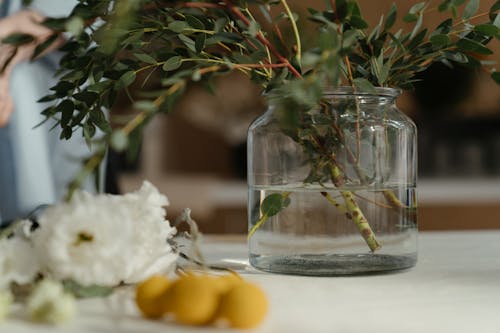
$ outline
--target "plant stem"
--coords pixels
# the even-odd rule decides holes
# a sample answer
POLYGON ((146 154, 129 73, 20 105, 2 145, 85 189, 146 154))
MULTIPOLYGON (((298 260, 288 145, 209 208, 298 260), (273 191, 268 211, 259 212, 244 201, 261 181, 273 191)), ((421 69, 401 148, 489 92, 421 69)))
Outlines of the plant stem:
POLYGON ((342 172, 333 154, 328 152, 317 137, 311 136, 318 146, 318 148, 323 151, 323 153, 328 155, 332 165, 330 169, 331 171, 331 178, 333 183, 340 191, 346 205, 345 207, 340 205, 335 199, 330 196, 325 195, 325 191, 320 193, 331 203, 341 211, 341 213, 346 213, 346 216, 350 217, 356 224, 359 231, 365 240, 371 251, 373 252, 382 246, 377 241, 373 232, 367 220, 355 200, 351 191, 342 191, 341 189, 344 184, 344 180, 342 176, 342 172))
MULTIPOLYGON (((360 164, 359 163, 361 150, 361 146, 360 123, 360 111, 359 102, 355 95, 354 97, 356 116, 355 128, 356 134, 356 149, 357 149, 355 161, 356 165, 360 164)), ((349 82, 353 90, 353 93, 355 93, 356 89, 353 82, 354 80, 351 67, 351 64, 348 57, 346 56, 345 55, 344 59, 347 69, 349 82)))
POLYGON ((290 9, 286 0, 281 0, 281 2, 289 18, 292 28, 296 42, 297 50, 296 57, 300 64, 301 56, 301 48, 302 50, 300 35, 295 21, 293 17, 293 14, 290 9))
MULTIPOLYGON (((353 167, 360 180, 361 184, 366 183, 366 176, 357 163, 356 158, 351 150, 348 146, 344 144, 346 151, 347 158, 353 167)), ((396 196, 391 190, 384 190, 383 194, 387 201, 395 208, 407 208, 396 196)), ((345 139, 339 127, 335 124, 332 125, 340 141, 345 142, 345 139)))
POLYGON ((336 200, 330 194, 326 192, 320 192, 321 195, 328 201, 333 205, 343 214, 344 214, 350 219, 352 218, 348 211, 347 211, 346 207, 342 205, 336 200))
POLYGON ((256 223, 251 229, 248 233, 247 239, 250 239, 253 235, 262 225, 268 218, 268 216, 267 214, 263 214, 256 223))
POLYGON ((343 196, 346 206, 349 212, 359 231, 372 252, 374 252, 382 247, 377 240, 374 233, 369 224, 366 218, 363 214, 356 201, 355 200, 351 191, 341 191, 341 195, 343 196))
POLYGON ((81 187, 82 182, 88 177, 93 170, 99 166, 104 158, 105 154, 105 149, 101 149, 93 155, 85 164, 84 166, 74 179, 68 186, 68 190, 65 196, 65 201, 70 201, 74 193, 77 189, 81 187))
MULTIPOLYGON (((280 62, 286 64, 286 66, 294 76, 298 78, 302 78, 302 76, 290 63, 287 58, 280 54, 276 49, 272 43, 263 35, 262 31, 258 31, 256 36, 258 40, 264 44, 276 57, 280 62)), ((239 9, 228 0, 223 0, 231 12, 241 20, 246 26, 250 26, 250 21, 243 14, 239 9)))
POLYGON ((183 4, 182 5, 182 6, 190 8, 222 8, 224 7, 220 5, 215 3, 201 2, 187 2, 183 4))
MULTIPOLYGON (((371 251, 374 252, 381 248, 381 244, 377 240, 375 235, 371 227, 359 206, 356 201, 351 191, 342 191, 341 189, 341 194, 344 199, 345 204, 347 210, 358 229, 371 251)), ((332 179, 337 188, 342 188, 341 171, 334 165, 331 170, 332 175, 332 179)))

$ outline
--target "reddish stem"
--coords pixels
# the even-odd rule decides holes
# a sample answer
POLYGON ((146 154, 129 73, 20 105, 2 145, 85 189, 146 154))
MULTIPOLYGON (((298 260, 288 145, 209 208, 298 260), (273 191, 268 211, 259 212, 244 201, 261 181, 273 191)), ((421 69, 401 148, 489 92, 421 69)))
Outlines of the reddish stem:
POLYGON ((276 68, 287 67, 287 64, 283 63, 278 63, 280 64, 238 64, 238 66, 250 68, 276 68))
POLYGON ((283 45, 286 45, 286 42, 285 42, 281 31, 278 25, 274 23, 273 28, 275 31, 280 41, 283 45))
POLYGON ((183 7, 194 8, 225 8, 222 5, 214 3, 198 2, 187 2, 182 4, 183 7))
MULTIPOLYGON (((301 74, 291 65, 287 58, 280 54, 267 38, 263 35, 261 31, 259 31, 256 36, 258 40, 268 47, 268 48, 279 61, 286 65, 286 66, 292 73, 292 74, 298 78, 302 78, 301 74)), ((248 18, 244 16, 242 12, 228 0, 224 0, 224 2, 231 12, 239 18, 245 25, 249 26, 250 22, 248 18)))

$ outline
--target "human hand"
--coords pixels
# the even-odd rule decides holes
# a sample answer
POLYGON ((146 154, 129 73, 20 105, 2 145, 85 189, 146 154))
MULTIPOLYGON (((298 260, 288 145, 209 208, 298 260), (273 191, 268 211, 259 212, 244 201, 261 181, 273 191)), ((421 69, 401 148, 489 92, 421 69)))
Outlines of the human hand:
MULTIPOLYGON (((32 56, 36 46, 44 41, 54 33, 50 29, 39 24, 44 20, 44 16, 37 12, 30 10, 24 10, 0 20, 0 40, 14 33, 20 33, 32 35, 34 39, 32 42, 15 47, 7 44, 0 44, 0 128, 6 125, 14 109, 13 101, 10 92, 10 86, 9 81, 12 70, 15 65, 21 62, 29 60, 32 56)), ((62 39, 52 44, 44 53, 50 52, 61 45, 62 39)))
POLYGON ((10 93, 9 78, 10 74, 5 72, 0 75, 0 128, 6 125, 8 121, 13 110, 13 101, 10 93))

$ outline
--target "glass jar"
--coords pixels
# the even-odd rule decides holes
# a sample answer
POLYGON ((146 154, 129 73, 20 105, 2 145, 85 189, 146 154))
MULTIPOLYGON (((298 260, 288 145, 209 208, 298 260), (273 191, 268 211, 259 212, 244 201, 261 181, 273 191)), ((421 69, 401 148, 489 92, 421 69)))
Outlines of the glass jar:
POLYGON ((341 87, 324 94, 319 107, 313 110, 292 112, 272 106, 250 126, 248 136, 248 175, 249 257, 251 265, 262 270, 277 273, 305 275, 335 275, 358 274, 406 269, 415 265, 417 258, 416 190, 417 162, 416 127, 411 119, 398 110, 395 101, 401 90, 377 87, 375 93, 360 93, 349 87, 341 87), (299 119, 291 126, 287 119, 299 119))

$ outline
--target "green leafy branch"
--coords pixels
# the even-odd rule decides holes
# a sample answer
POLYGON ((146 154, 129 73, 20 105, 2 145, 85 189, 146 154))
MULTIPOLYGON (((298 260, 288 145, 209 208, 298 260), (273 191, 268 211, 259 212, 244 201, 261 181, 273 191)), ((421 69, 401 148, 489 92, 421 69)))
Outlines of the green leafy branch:
POLYGON ((286 208, 290 203, 291 201, 289 197, 291 193, 289 192, 284 192, 280 193, 274 193, 267 196, 265 198, 260 205, 260 209, 261 215, 260 217, 248 232, 248 239, 250 239, 259 228, 270 218, 276 215, 286 208))
MULTIPOLYGON (((55 33, 36 49, 39 55, 54 42, 61 33, 68 32, 73 36, 61 49, 64 54, 60 62, 59 81, 41 101, 52 103, 41 113, 49 120, 53 120, 61 132, 60 139, 69 139, 79 128, 89 145, 97 147, 96 152, 85 161, 83 170, 70 185, 69 197, 87 176, 98 169, 108 146, 119 151, 137 152, 143 127, 154 115, 170 112, 187 87, 193 83, 201 83, 211 90, 217 76, 240 70, 261 87, 281 118, 283 131, 301 145, 309 157, 311 172, 304 182, 331 182, 337 186, 350 181, 336 157, 338 149, 345 149, 349 163, 356 171, 359 183, 366 183, 366 176, 359 166, 360 143, 359 132, 359 107, 345 107, 357 113, 356 146, 353 150, 346 143, 335 108, 322 98, 325 86, 352 85, 356 91, 374 92, 376 86, 412 89, 417 74, 436 62, 486 68, 480 58, 492 53, 488 43, 500 40, 500 1, 496 1, 487 13, 478 13, 479 0, 443 0, 434 8, 426 1, 415 4, 401 19, 412 27, 408 32, 393 29, 399 15, 395 4, 374 28, 368 26, 355 0, 331 0, 325 10, 309 9, 310 19, 317 29, 317 39, 311 48, 304 48, 294 14, 286 0, 267 1, 263 0, 182 1, 138 0, 119 1, 107 0, 80 0, 67 18, 50 18, 43 23, 55 33), (105 112, 115 104, 118 94, 123 92, 129 96, 137 112, 123 123, 106 117, 105 112), (423 27, 424 16, 431 11, 441 12, 447 17, 433 30, 423 27), (278 22, 288 24, 295 40, 292 46, 284 41, 278 22), (138 97, 131 95, 130 90, 151 81, 155 89, 138 97), (265 21, 259 22, 253 12, 259 8, 265 21), (460 18, 457 14, 462 5, 464 9, 460 18)), ((288 193, 264 198, 263 206, 280 207, 276 210, 262 209, 261 217, 250 231, 251 236, 269 217, 277 214, 289 204, 288 193)), ((357 225, 372 250, 380 246, 364 226, 368 224, 360 212, 357 225)), ((351 217, 358 209, 353 193, 343 191, 344 207, 351 217)), ((10 36, 2 41, 15 47, 31 42, 29 36, 10 36)), ((396 208, 404 207, 393 192, 385 192, 387 203, 396 208)), ((500 74, 493 70, 490 76, 500 84, 500 74)))

